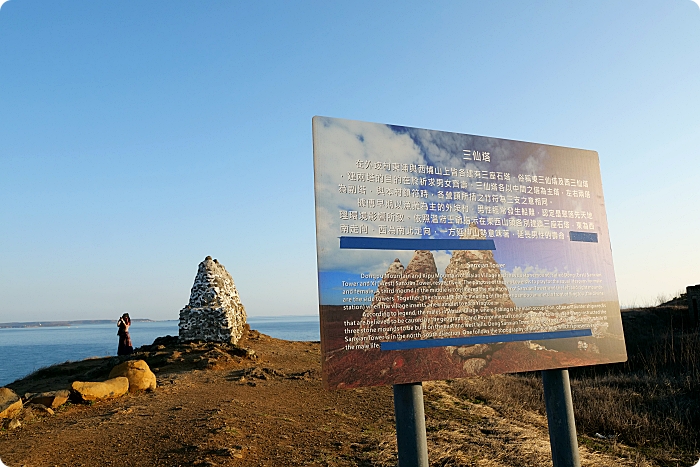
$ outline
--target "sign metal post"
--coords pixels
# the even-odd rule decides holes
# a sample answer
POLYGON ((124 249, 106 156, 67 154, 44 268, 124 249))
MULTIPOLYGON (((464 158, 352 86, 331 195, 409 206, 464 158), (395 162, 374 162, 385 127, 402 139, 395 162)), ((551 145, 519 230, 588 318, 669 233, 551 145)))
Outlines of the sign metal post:
POLYGON ((580 461, 577 440, 573 407, 568 370, 564 369, 542 370, 545 401, 553 463, 553 467, 580 467, 580 461))
POLYGON ((422 383, 397 384, 393 386, 395 417, 399 463, 399 467, 428 467, 428 454, 422 383))

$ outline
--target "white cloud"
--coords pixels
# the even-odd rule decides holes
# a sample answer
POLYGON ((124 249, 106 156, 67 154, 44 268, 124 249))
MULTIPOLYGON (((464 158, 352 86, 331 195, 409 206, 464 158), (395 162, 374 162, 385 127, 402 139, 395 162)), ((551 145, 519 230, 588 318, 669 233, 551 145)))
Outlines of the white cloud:
MULTIPOLYGON (((358 160, 377 162, 384 161, 396 163, 419 164, 425 163, 420 151, 408 134, 397 134, 387 125, 354 121, 316 117, 314 121, 314 146, 317 234, 319 257, 319 266, 320 270, 340 269, 357 271, 364 268, 367 272, 384 274, 394 258, 399 257, 405 267, 413 252, 384 252, 368 250, 339 250, 340 223, 339 209, 358 210, 356 198, 338 192, 338 183, 347 183, 347 172, 363 171, 355 166, 358 160)), ((378 231, 379 222, 363 221, 363 223, 378 231)), ((407 211, 405 215, 412 215, 412 211, 407 211)), ((367 198, 375 196, 368 192, 367 198)))

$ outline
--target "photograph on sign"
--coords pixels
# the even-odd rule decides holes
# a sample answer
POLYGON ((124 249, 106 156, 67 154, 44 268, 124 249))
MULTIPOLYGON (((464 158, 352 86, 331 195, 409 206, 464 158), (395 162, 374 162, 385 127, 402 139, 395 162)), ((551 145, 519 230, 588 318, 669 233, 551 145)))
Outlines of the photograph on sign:
POLYGON ((329 388, 347 388, 579 366, 625 361, 626 354, 614 274, 597 152, 592 151, 462 134, 314 116, 313 130, 320 318, 324 384, 329 388))

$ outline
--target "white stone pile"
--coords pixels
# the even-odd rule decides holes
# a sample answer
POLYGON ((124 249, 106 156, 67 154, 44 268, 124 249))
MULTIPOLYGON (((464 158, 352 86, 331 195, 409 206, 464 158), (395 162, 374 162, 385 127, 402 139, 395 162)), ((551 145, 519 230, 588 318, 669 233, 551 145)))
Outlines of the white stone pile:
POLYGON ((180 311, 179 328, 179 340, 184 341, 199 340, 213 342, 225 342, 235 344, 241 338, 246 322, 246 314, 231 276, 222 264, 208 256, 200 263, 191 292, 189 304, 180 311))

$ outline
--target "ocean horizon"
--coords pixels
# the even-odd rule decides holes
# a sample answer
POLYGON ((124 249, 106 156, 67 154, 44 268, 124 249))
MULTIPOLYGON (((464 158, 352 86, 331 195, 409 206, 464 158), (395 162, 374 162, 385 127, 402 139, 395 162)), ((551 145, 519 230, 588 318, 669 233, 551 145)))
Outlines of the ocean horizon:
MULTIPOLYGON (((0 328, 0 387, 22 378, 42 368, 67 361, 76 361, 88 358, 110 356, 116 355, 118 340, 116 322, 65 326, 14 328, 0 328)), ((248 317, 248 323, 252 329, 279 339, 302 341, 320 341, 319 315, 304 315, 302 316, 272 316, 248 317)), ((130 332, 134 348, 151 343, 158 337, 169 335, 178 336, 178 320, 133 322, 130 332)))

